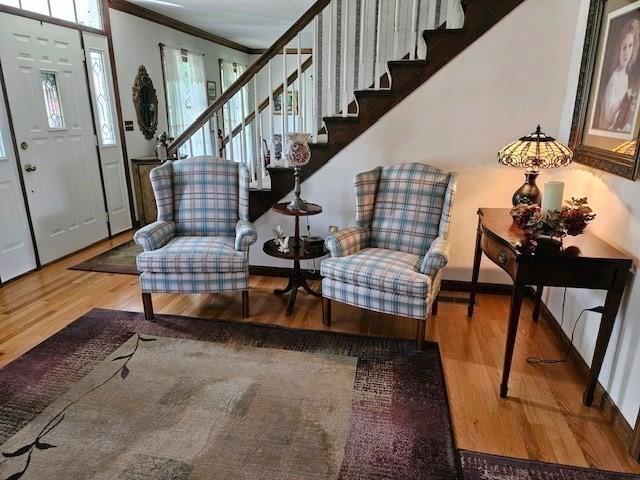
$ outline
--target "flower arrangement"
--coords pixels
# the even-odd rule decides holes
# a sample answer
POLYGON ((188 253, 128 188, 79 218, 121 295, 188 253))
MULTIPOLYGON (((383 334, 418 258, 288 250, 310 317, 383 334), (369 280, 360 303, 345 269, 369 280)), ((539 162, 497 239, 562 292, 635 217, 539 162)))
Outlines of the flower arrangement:
POLYGON ((539 205, 531 204, 522 204, 518 205, 511 210, 511 215, 516 225, 530 235, 533 239, 543 236, 554 238, 561 238, 567 235, 575 236, 583 233, 588 224, 594 219, 596 215, 588 205, 587 198, 572 198, 565 203, 568 203, 559 210, 551 211, 543 213, 539 205))

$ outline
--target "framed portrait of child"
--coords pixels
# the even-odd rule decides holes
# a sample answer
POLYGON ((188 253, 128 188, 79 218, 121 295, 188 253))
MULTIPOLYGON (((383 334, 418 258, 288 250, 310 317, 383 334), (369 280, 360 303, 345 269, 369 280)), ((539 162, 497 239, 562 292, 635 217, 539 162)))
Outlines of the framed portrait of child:
POLYGON ((636 178, 638 159, 638 141, 640 127, 640 0, 591 0, 590 10, 570 142, 570 146, 574 151, 574 160, 631 179, 636 178))

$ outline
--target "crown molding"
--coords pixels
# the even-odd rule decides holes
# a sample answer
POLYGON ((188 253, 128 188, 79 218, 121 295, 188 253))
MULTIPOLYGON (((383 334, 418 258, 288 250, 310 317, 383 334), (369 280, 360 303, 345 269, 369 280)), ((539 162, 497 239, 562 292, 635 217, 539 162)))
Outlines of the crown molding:
POLYGON ((108 4, 109 8, 127 13, 144 19, 212 42, 248 54, 252 54, 254 49, 198 28, 172 18, 162 14, 132 3, 126 0, 108 0, 108 4))

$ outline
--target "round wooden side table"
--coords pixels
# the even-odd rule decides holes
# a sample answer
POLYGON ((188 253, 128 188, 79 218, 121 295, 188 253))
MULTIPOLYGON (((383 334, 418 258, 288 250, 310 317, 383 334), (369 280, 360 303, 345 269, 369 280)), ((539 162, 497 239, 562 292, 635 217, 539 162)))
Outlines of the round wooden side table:
POLYGON ((298 289, 302 288, 308 293, 317 297, 321 297, 321 293, 314 291, 309 285, 300 268, 300 261, 318 258, 326 255, 329 252, 323 247, 322 251, 314 252, 305 251, 302 246, 299 224, 300 217, 320 214, 322 211, 322 207, 318 205, 310 203, 306 203, 304 209, 289 209, 287 201, 273 205, 272 210, 282 215, 295 217, 295 226, 294 235, 290 239, 289 253, 280 252, 277 247, 273 238, 264 243, 263 248, 264 253, 273 257, 290 260, 294 261, 294 268, 287 285, 284 289, 275 289, 274 294, 281 295, 291 292, 286 312, 287 317, 292 314, 295 303, 298 289))

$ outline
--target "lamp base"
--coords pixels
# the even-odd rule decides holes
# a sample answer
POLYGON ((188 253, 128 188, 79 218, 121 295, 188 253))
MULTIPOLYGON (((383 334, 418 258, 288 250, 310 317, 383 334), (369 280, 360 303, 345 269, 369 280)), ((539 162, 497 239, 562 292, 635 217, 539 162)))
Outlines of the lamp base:
POLYGON ((542 197, 541 193, 536 184, 536 179, 539 174, 539 171, 530 170, 525 171, 525 182, 514 194, 512 198, 513 207, 523 203, 541 205, 542 197))
POLYGON ((294 188, 294 197, 292 201, 288 204, 287 208, 290 210, 305 210, 306 203, 300 196, 301 192, 300 183, 300 167, 296 166, 294 169, 294 179, 295 183, 294 188))
POLYGON ((306 202, 300 198, 299 197, 295 197, 286 207, 290 210, 305 210, 306 204, 306 202))

